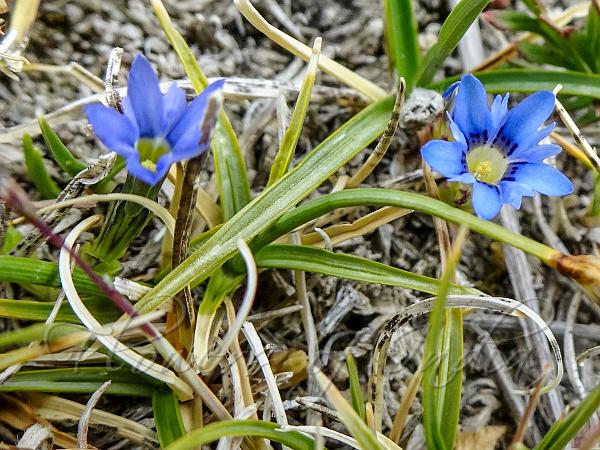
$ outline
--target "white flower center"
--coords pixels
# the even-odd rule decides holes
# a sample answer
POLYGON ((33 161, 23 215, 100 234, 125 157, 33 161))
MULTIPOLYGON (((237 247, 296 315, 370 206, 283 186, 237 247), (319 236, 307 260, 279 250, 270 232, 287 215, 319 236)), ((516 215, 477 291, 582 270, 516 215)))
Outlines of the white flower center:
POLYGON ((469 172, 474 176, 476 180, 491 184, 496 184, 503 176, 508 166, 508 161, 498 149, 492 146, 486 145, 476 147, 468 153, 466 159, 469 172))

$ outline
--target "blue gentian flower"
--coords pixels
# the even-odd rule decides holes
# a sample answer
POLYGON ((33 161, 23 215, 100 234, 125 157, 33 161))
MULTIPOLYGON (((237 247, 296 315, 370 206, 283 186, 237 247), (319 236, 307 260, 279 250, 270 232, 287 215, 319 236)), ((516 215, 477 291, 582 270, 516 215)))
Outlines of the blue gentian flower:
POLYGON ((522 197, 532 197, 535 192, 552 196, 562 196, 573 192, 573 186, 567 177, 555 168, 543 162, 545 158, 560 153, 561 147, 553 144, 538 144, 553 131, 555 123, 542 127, 554 109, 555 97, 550 91, 540 91, 526 98, 508 112, 508 95, 496 97, 489 111, 485 89, 479 80, 471 75, 464 75, 458 84, 452 111, 449 115, 450 131, 455 141, 433 140, 424 145, 421 151, 422 157, 434 169, 450 181, 472 184, 472 202, 475 213, 480 217, 489 220, 497 215, 503 204, 509 204, 518 209, 521 205, 522 197))
MULTIPOLYGON (((126 159, 128 173, 150 185, 155 185, 165 177, 172 163, 192 158, 199 155, 208 149, 211 135, 205 137, 200 129, 211 96, 220 95, 224 83, 224 79, 213 82, 198 96, 188 104, 183 90, 173 84, 165 95, 161 93, 157 76, 147 59, 139 53, 134 59, 128 78, 128 93, 123 102, 124 114, 100 104, 91 105, 85 108, 86 115, 93 128, 95 133, 104 145, 126 159)), ((219 111, 213 108, 208 113, 215 114, 219 111)), ((204 132, 212 133, 212 128, 204 132)))

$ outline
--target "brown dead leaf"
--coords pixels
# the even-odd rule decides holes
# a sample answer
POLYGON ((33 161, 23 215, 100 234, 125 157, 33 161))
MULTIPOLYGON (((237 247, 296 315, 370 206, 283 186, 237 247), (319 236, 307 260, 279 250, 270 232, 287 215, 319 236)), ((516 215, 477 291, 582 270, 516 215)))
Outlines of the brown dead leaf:
POLYGON ((8 12, 8 5, 6 1, 7 0, 0 0, 0 14, 4 14, 8 12))
POLYGON ((455 445, 455 450, 494 450, 498 441, 504 434, 507 428, 506 426, 485 426, 473 432, 459 432, 457 435, 455 445))

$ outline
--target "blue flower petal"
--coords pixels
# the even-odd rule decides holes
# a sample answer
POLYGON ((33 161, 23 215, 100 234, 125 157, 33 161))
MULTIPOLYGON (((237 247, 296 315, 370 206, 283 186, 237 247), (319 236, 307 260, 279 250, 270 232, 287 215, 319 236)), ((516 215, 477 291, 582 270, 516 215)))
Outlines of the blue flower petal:
MULTIPOLYGON (((540 91, 529 96, 522 101, 508 112, 505 121, 494 140, 505 149, 507 156, 511 156, 515 151, 521 148, 530 146, 532 138, 537 139, 536 133, 548 118, 553 111, 555 99, 554 94, 548 91, 540 91)), ((539 142, 539 139, 533 143, 539 142)))
POLYGON ((494 130, 491 134, 490 139, 495 135, 497 131, 504 122, 506 118, 507 113, 508 109, 508 104, 509 94, 507 94, 503 97, 499 95, 496 96, 492 104, 491 110, 491 114, 492 122, 494 130))
POLYGON ((454 81, 442 94, 442 98, 447 102, 454 93, 459 86, 460 85, 460 81, 454 81))
POLYGON ((173 83, 163 98, 164 106, 164 111, 165 117, 164 122, 166 126, 165 132, 168 134, 172 127, 177 124, 177 123, 187 108, 187 104, 185 92, 174 83, 173 83))
POLYGON ((501 198, 504 203, 512 205, 514 208, 519 209, 521 205, 522 199, 524 197, 531 197, 536 193, 529 186, 519 183, 512 181, 501 181, 499 185, 499 189, 501 198))
POLYGON ((495 186, 480 182, 473 183, 473 189, 472 202, 475 213, 481 218, 489 220, 495 217, 501 209, 502 201, 497 187, 495 186))
POLYGON ((462 174, 448 179, 448 181, 453 182, 458 182, 466 184, 472 184, 476 182, 476 180, 474 176, 470 173, 466 172, 462 174))
POLYGON ((542 194, 553 196, 561 196, 569 194, 573 192, 573 186, 570 180, 560 171, 549 165, 541 163, 526 163, 515 166, 512 176, 516 182, 524 184, 530 187, 534 190, 542 194))
POLYGON ((156 180, 155 173, 143 166, 141 164, 138 154, 133 154, 128 157, 126 161, 127 169, 128 173, 141 180, 147 184, 151 185, 155 185, 158 180, 156 180))
POLYGON ((199 127, 203 119, 208 101, 209 97, 221 91, 224 84, 225 79, 221 79, 212 83, 198 96, 190 103, 187 109, 173 128, 168 135, 167 139, 171 145, 177 161, 195 156, 205 150, 207 146, 200 147, 199 141, 202 137, 199 127))
POLYGON ((553 144, 545 144, 541 145, 536 145, 532 147, 518 150, 513 153, 509 159, 512 162, 518 161, 533 162, 542 163, 547 157, 553 156, 561 152, 562 148, 560 146, 553 144))
POLYGON ((100 104, 95 104, 85 107, 84 111, 96 135, 106 147, 126 158, 132 154, 138 153, 135 148, 135 143, 138 137, 136 126, 124 115, 112 109, 100 104))
POLYGON ((141 137, 160 137, 164 130, 164 119, 163 96, 160 91, 158 78, 148 60, 143 55, 139 54, 134 59, 128 78, 128 92, 127 96, 136 119, 139 131, 141 137))
POLYGON ((449 127, 453 137, 455 141, 460 143, 466 147, 467 147, 467 143, 464 135, 458 126, 451 118, 452 117, 448 117, 449 127))
POLYGON ((486 142, 491 136, 493 129, 492 118, 487 103, 486 92, 480 81, 472 75, 463 75, 457 93, 453 115, 453 119, 457 124, 469 143, 480 142, 486 142))
POLYGON ((466 147, 462 144, 458 142, 451 142, 439 140, 431 140, 422 147, 421 152, 423 159, 435 170, 447 178, 455 177, 467 171, 465 158, 466 156, 466 147))

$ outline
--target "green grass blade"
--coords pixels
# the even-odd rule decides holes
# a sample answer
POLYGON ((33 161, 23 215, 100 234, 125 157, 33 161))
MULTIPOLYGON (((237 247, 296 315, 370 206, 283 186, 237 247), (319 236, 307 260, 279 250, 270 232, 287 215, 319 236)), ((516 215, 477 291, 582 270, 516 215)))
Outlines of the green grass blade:
POLYGON ((462 37, 470 26, 478 17, 490 0, 462 0, 458 4, 452 11, 442 25, 439 33, 437 42, 426 54, 423 60, 419 74, 417 84, 421 86, 429 84, 438 70, 442 65, 444 61, 456 47, 462 37))
POLYGON ((444 396, 437 401, 442 402, 443 406, 440 410, 440 416, 439 420, 441 433, 445 442, 446 448, 453 448, 454 441, 458 427, 462 386, 463 350, 463 329, 462 310, 457 308, 446 311, 446 317, 444 327, 444 337, 442 353, 445 357, 444 366, 444 373, 440 375, 438 385, 440 388, 440 395, 444 396))
POLYGON ((50 126, 46 119, 42 115, 38 119, 39 126, 44 140, 47 147, 54 160, 64 172, 72 176, 76 175, 88 166, 86 164, 74 157, 74 156, 64 144, 50 126))
POLYGON ((0 349, 21 344, 29 344, 32 342, 55 339, 71 333, 84 330, 84 328, 70 324, 64 323, 56 322, 50 325, 42 323, 38 323, 24 327, 0 333, 0 349))
POLYGON ((255 420, 230 420, 228 421, 221 421, 212 423, 195 430, 176 441, 166 448, 169 450, 190 450, 198 448, 202 445, 216 441, 223 437, 242 437, 257 436, 277 442, 293 450, 315 450, 316 448, 312 439, 298 432, 292 431, 280 431, 278 424, 255 420))
POLYGON ((286 213, 272 226, 260 233, 252 244, 252 248, 256 250, 293 230, 299 226, 336 209, 357 206, 393 206, 410 209, 441 218, 455 223, 468 225, 471 230, 516 247, 547 262, 550 257, 554 255, 556 251, 547 246, 520 234, 514 233, 492 222, 480 219, 474 215, 424 195, 416 193, 389 189, 371 188, 356 188, 328 194, 307 202, 295 209, 286 213))
POLYGON ((355 360, 352 354, 349 352, 346 360, 349 379, 349 388, 352 407, 364 423, 365 420, 365 407, 361 384, 360 383, 358 372, 355 360))
POLYGON ((542 440, 533 450, 562 450, 577 434, 590 419, 595 412, 600 408, 600 384, 593 390, 587 396, 569 415, 555 423, 546 434, 542 440))
MULTIPOLYGON (((274 268, 305 271, 370 283, 375 283, 406 288, 436 295, 439 289, 439 280, 414 273, 356 256, 336 253, 321 249, 307 246, 285 245, 274 244, 265 247, 255 254, 255 260, 258 267, 263 268, 274 268)), ((476 289, 458 286, 451 286, 450 293, 458 295, 465 294, 478 295, 482 293, 476 289)))
POLYGON ((159 441, 162 448, 166 447, 186 434, 179 408, 179 403, 175 394, 169 389, 156 389, 153 394, 152 399, 152 407, 155 424, 159 441))
POLYGON ((32 391, 87 394, 95 392, 104 382, 111 380, 111 384, 107 391, 108 394, 142 397, 151 397, 155 389, 161 384, 141 373, 132 371, 126 368, 78 367, 77 368, 32 370, 21 370, 0 386, 0 392, 32 391))
MULTIPOLYGON (((447 371, 451 365, 443 363, 457 352, 444 353, 444 350, 448 351, 453 339, 448 339, 444 346, 444 336, 448 323, 445 319, 446 298, 450 291, 450 280, 454 275, 462 244, 466 235, 466 228, 461 228, 454 247, 448 258, 447 264, 440 283, 440 287, 432 310, 429 317, 428 329, 423 357, 422 399, 423 411, 423 419, 427 448, 433 450, 452 450, 454 445, 454 438, 456 431, 458 414, 454 417, 446 417, 442 414, 449 409, 460 408, 460 391, 458 397, 458 404, 445 405, 446 389, 449 378, 447 371), (444 424, 444 422, 456 418, 455 422, 444 424)), ((455 397, 451 395, 448 400, 455 401, 455 397)), ((453 364, 461 364, 462 360, 453 362, 453 364)), ((451 336, 452 332, 446 335, 451 336)))
POLYGON ((367 425, 354 410, 344 397, 335 386, 332 381, 317 368, 313 368, 313 373, 316 379, 328 400, 337 412, 340 420, 345 426, 357 442, 357 448, 361 450, 384 450, 384 447, 378 442, 375 431, 370 429, 367 425))
POLYGON ((136 304, 140 311, 153 310, 192 281, 205 279, 236 252, 238 239, 250 240, 273 224, 278 217, 311 193, 341 167, 374 140, 386 128, 392 108, 392 98, 387 98, 369 106, 343 125, 305 157, 301 163, 256 198, 234 217, 226 223, 179 266, 168 274, 156 287, 136 304))
MULTIPOLYGON (((29 258, 6 255, 0 255, 0 282, 13 283, 23 285, 39 285, 60 288, 60 279, 56 263, 38 260, 29 258)), ((85 296, 97 296, 104 297, 104 292, 95 284, 79 269, 75 269, 73 275, 73 279, 80 295, 85 296)))
POLYGON ((11 223, 6 232, 0 253, 1 254, 7 254, 18 245, 18 243, 22 240, 23 236, 11 223))
MULTIPOLYGON (((42 302, 27 300, 0 299, 0 317, 17 319, 35 321, 45 321, 55 305, 51 302, 42 302)), ((85 300, 85 303, 88 308, 100 322, 105 323, 116 320, 120 315, 120 311, 111 304, 107 304, 107 300, 103 298, 90 298, 85 300)), ((61 307, 57 316, 57 320, 72 323, 80 323, 78 318, 71 309, 68 303, 65 302, 61 307)))
MULTIPOLYGON (((233 128, 225 113, 221 111, 212 139, 212 146, 218 185, 222 206, 224 219, 227 220, 244 207, 251 199, 250 190, 245 163, 233 128)), ((167 38, 179 57, 196 93, 200 93, 208 84, 208 79, 201 70, 193 54, 184 39, 174 27, 166 10, 160 0, 152 0, 152 7, 167 38)))
POLYGON ((412 0, 384 0, 384 16, 386 44, 389 62, 395 67, 398 76, 404 77, 407 87, 408 93, 415 85, 420 62, 420 52, 418 42, 418 33, 416 20, 412 0))
MULTIPOLYGON (((571 71, 558 71, 523 69, 503 69, 487 72, 480 72, 473 74, 480 79, 489 93, 521 92, 528 93, 544 90, 552 91, 558 84, 562 84, 561 94, 568 95, 586 96, 600 99, 600 75, 571 71)), ((432 89, 443 90, 460 77, 451 77, 431 86, 432 89)))
POLYGON ((60 194, 61 190, 49 175, 45 166, 43 157, 41 152, 38 148, 34 146, 31 138, 27 133, 23 137, 23 144, 25 163, 29 177, 36 189, 44 199, 55 199, 60 194))
POLYGON ((318 60, 321 49, 321 38, 316 38, 313 50, 308 66, 290 121, 289 126, 284 135, 278 152, 271 168, 267 186, 270 186, 287 172, 291 163, 302 128, 311 97, 318 67, 318 60))
POLYGON ((587 18, 585 30, 587 45, 592 55, 595 55, 594 64, 596 72, 600 72, 600 4, 596 1, 590 2, 590 7, 587 18))

